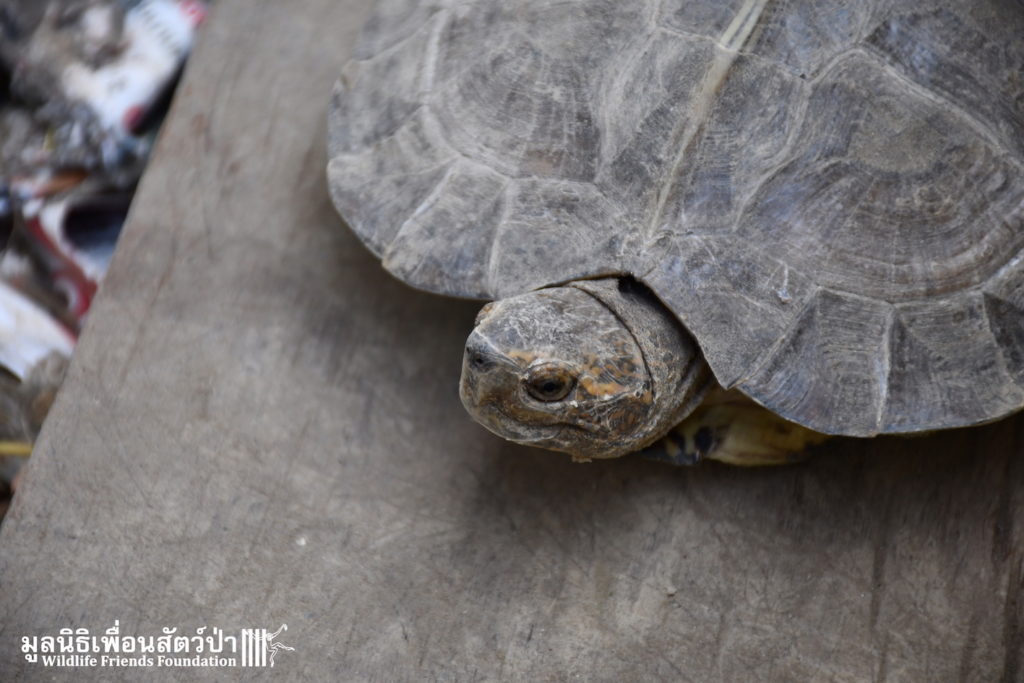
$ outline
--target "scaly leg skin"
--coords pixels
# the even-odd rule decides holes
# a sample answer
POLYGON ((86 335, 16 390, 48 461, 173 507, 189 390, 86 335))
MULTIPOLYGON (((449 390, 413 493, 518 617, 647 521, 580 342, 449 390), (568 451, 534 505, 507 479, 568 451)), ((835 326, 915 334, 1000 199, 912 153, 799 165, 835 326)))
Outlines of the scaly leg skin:
POLYGON ((826 440, 828 436, 808 429, 779 417, 738 392, 716 388, 711 390, 699 407, 664 437, 638 453, 643 457, 679 465, 695 465, 704 460, 715 460, 732 465, 745 466, 786 465, 808 458, 807 449, 826 440))

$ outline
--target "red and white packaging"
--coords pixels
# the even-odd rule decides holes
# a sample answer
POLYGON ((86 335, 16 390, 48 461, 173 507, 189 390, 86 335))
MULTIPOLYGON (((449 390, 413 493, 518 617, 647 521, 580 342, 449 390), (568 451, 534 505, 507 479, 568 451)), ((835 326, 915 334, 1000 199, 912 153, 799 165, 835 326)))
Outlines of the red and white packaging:
MULTIPOLYGON (((127 12, 124 19, 123 48, 116 56, 95 69, 82 62, 68 64, 61 75, 62 88, 68 98, 88 105, 104 127, 116 134, 127 135, 134 134, 145 115, 166 89, 184 62, 192 46, 197 28, 207 16, 207 4, 198 0, 144 0, 127 12)), ((86 32, 93 25, 100 31, 105 22, 104 9, 87 9, 80 22, 86 32)))

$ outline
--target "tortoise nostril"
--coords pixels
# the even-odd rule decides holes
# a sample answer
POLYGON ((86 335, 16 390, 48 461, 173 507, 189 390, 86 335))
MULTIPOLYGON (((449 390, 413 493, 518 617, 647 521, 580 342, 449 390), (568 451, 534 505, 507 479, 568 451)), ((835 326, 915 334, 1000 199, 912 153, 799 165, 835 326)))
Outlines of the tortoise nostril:
POLYGON ((485 371, 493 365, 493 361, 483 350, 471 348, 467 350, 467 359, 469 364, 474 370, 481 371, 485 371))

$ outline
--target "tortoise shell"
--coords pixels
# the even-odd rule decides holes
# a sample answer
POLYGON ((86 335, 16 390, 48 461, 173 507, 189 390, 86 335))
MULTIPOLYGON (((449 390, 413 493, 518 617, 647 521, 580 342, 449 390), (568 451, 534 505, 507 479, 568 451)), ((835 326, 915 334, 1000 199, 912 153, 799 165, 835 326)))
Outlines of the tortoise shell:
POLYGON ((415 287, 450 295, 491 300, 574 280, 623 273, 645 283, 695 337, 720 384, 738 389, 782 416, 822 432, 864 436, 970 425, 998 418, 1024 407, 1024 5, 1014 0, 690 0, 584 0, 564 2, 533 0, 386 0, 371 19, 333 94, 329 123, 329 186, 334 203, 351 227, 392 273, 415 287))

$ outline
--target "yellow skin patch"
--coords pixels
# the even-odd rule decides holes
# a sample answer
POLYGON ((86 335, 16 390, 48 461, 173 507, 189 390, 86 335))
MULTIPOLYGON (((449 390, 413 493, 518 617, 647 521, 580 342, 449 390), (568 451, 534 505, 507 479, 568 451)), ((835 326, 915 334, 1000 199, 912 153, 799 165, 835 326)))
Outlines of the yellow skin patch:
POLYGON ((504 351, 508 357, 521 363, 525 367, 530 365, 539 357, 539 353, 515 349, 509 349, 504 351))
POLYGON ((652 449, 662 449, 670 459, 677 462, 688 457, 693 461, 714 460, 732 465, 747 466, 782 465, 798 462, 808 457, 807 449, 825 441, 830 437, 788 421, 760 406, 739 392, 714 389, 695 411, 685 419, 661 442, 653 445, 652 449))
MULTIPOLYGON (((586 354, 580 372, 579 384, 586 393, 595 398, 617 396, 635 386, 646 378, 646 370, 635 363, 630 349, 623 344, 619 344, 615 346, 619 357, 604 360, 593 354, 586 354)), ((649 390, 637 397, 644 403, 650 403, 653 397, 649 390)))
POLYGON ((580 379, 580 385, 587 393, 593 397, 599 398, 617 394, 622 392, 626 387, 616 382, 598 382, 589 376, 585 375, 580 379))

